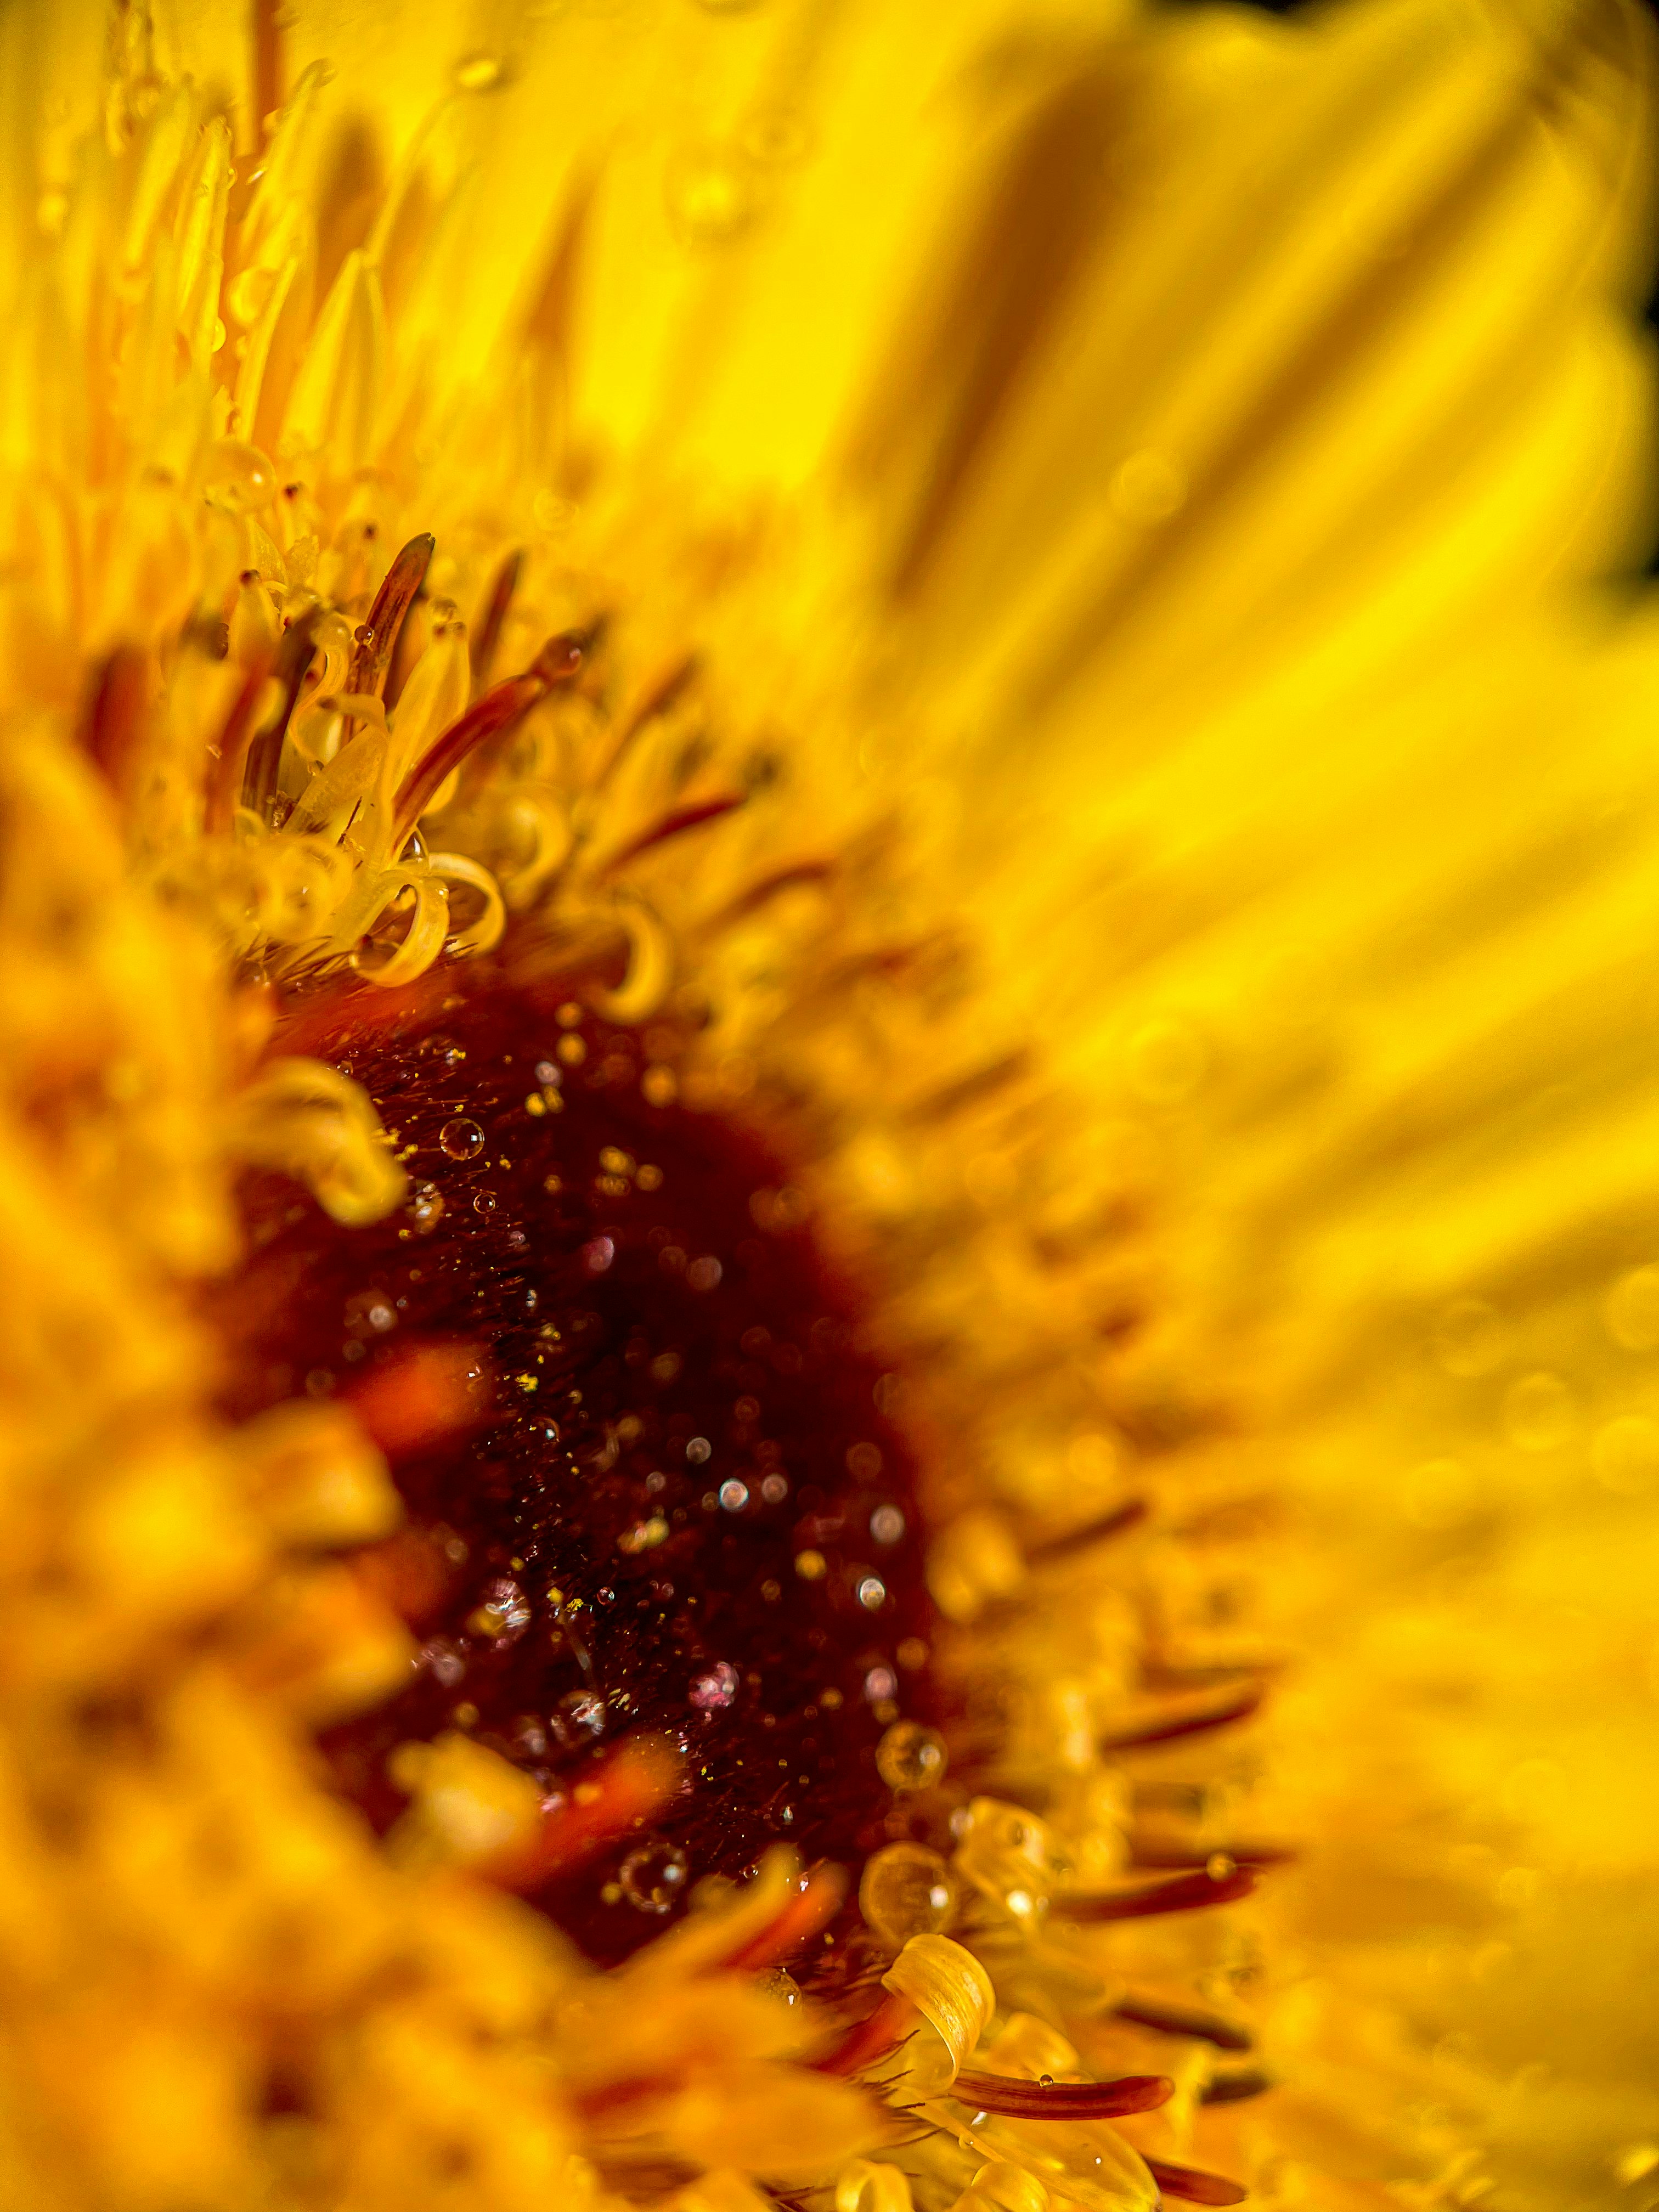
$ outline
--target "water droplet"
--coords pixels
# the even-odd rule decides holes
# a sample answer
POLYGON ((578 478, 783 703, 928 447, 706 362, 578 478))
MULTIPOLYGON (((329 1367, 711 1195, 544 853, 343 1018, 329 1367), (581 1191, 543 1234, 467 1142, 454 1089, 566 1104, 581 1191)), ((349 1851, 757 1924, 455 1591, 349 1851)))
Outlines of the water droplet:
POLYGON ((762 1498, 766 1503, 775 1504, 781 1502, 787 1497, 789 1486, 787 1478, 781 1474, 774 1473, 765 1476, 760 1486, 762 1498))
POLYGON ((451 1158, 461 1161, 475 1158, 485 1146, 485 1133, 477 1122, 465 1116, 455 1116, 447 1121, 440 1131, 439 1140, 441 1150, 451 1158))
POLYGON ((565 1747, 574 1749, 604 1734, 607 1715, 603 1698, 593 1691, 575 1691, 565 1694, 550 1717, 552 1731, 565 1747))
POLYGON ((801 161, 811 149, 811 133, 805 118, 796 110, 770 106, 754 113, 743 125, 739 137, 743 150, 751 160, 768 167, 789 167, 801 161))
POLYGON ((659 1915, 669 1912, 683 1893, 690 1868, 686 1855, 678 1846, 664 1839, 641 1844, 626 1856, 617 1873, 623 1896, 638 1911, 659 1915))
POLYGON ((1136 1096, 1152 1104, 1173 1104, 1189 1097, 1198 1088, 1207 1069, 1208 1054, 1204 1039, 1191 1022, 1175 1017, 1158 1017, 1143 1023, 1128 1039, 1126 1054, 1126 1071, 1130 1089, 1136 1096))
POLYGON ((532 1622, 532 1607, 519 1584, 509 1577, 498 1577, 486 1585, 477 1606, 469 1616, 466 1626, 471 1633, 489 1638, 504 1648, 516 1641, 532 1622))
POLYGON ((883 1665, 872 1668, 865 1677, 864 1693, 866 1700, 872 1705, 880 1705, 891 1699, 896 1689, 896 1680, 890 1668, 883 1665))
POLYGON ((477 1215, 486 1218, 496 1212, 498 1204, 496 1194, 487 1189, 477 1192, 472 1201, 472 1209, 477 1215))
POLYGON ((1474 1480, 1462 1462, 1448 1457, 1424 1462, 1408 1473, 1401 1486, 1401 1503, 1405 1517, 1418 1528, 1431 1531, 1450 1530, 1468 1520, 1476 1510, 1480 1496, 1474 1480))
MULTIPOLYGON (((885 1583, 878 1576, 869 1575, 862 1578, 858 1584, 857 1595, 860 1604, 871 1612, 878 1610, 886 1602, 887 1592, 885 1583)), ((890 1688, 884 1694, 890 1696, 893 1693, 890 1688)))
POLYGON ((1112 510, 1121 520, 1142 528, 1162 522, 1177 512, 1187 498, 1188 484, 1185 472, 1171 455, 1152 449, 1143 449, 1127 457, 1113 475, 1107 495, 1112 510))
POLYGON ((689 1286, 696 1291, 708 1293, 719 1286, 722 1274, 721 1262, 713 1256, 702 1256, 690 1262, 685 1272, 685 1279, 689 1286))
POLYGON ((504 73, 504 65, 499 58, 479 52, 465 58, 455 68, 453 80, 457 88, 464 92, 477 93, 493 89, 500 84, 504 73))
POLYGON ((1206 1863, 1206 1871, 1211 1880, 1219 1882, 1229 1879, 1237 1870, 1236 1863, 1228 1854, 1217 1852, 1211 1855, 1206 1863))
POLYGON ((1561 1377, 1545 1370, 1519 1378, 1504 1395, 1502 1420, 1504 1435, 1517 1449, 1537 1453, 1553 1450, 1566 1442, 1577 1426, 1577 1412, 1571 1392, 1561 1377))
POLYGON ((665 199, 672 224, 684 241, 696 246, 721 245, 738 237, 748 226, 756 210, 753 181, 746 164, 731 149, 706 144, 681 149, 670 161, 665 179, 665 199))
POLYGON ((1437 1315, 1431 1332, 1434 1357, 1444 1372, 1461 1378, 1474 1377, 1492 1372, 1502 1364, 1507 1350, 1508 1332, 1498 1312, 1485 1300, 1468 1297, 1452 1302, 1437 1315))
POLYGON ((209 503, 236 514, 255 514, 267 506, 276 493, 274 465, 260 449, 238 440, 219 440, 210 448, 203 464, 204 494, 209 503))
POLYGON ((892 1504, 884 1504, 876 1509, 871 1516, 870 1529, 872 1539, 878 1544, 890 1547, 903 1537, 906 1527, 903 1513, 892 1504))
POLYGON ((693 1465, 702 1465, 707 1462, 712 1453, 712 1446, 708 1439, 700 1436, 694 1436, 688 1442, 684 1449, 686 1460, 693 1465))
POLYGON ((1591 1463, 1597 1480, 1608 1490, 1621 1496, 1638 1496, 1650 1488, 1659 1470, 1659 1425, 1645 1415, 1626 1415, 1611 1419, 1597 1430, 1591 1444, 1591 1463))
POLYGON ((722 1484, 718 1493, 720 1505, 729 1512, 740 1512, 749 1503, 750 1492, 747 1486, 739 1480, 730 1479, 722 1484))
POLYGON ((1625 1271, 1611 1285, 1604 1299, 1603 1316, 1609 1334, 1622 1348, 1632 1351, 1646 1351, 1659 1348, 1659 1265, 1644 1265, 1625 1271))
POLYGON ((866 1863, 860 1883, 859 1905, 866 1923, 881 1940, 896 1949, 917 1935, 942 1933, 953 1919, 959 1899, 958 1884, 945 1860, 937 1852, 919 1844, 901 1841, 875 1852, 866 1863))
POLYGON ((916 1790, 934 1785, 943 1778, 948 1761, 945 1741, 937 1732, 914 1721, 903 1720, 893 1723, 882 1736, 875 1753, 878 1771, 890 1788, 897 1790, 916 1790))
POLYGON ((689 1692, 689 1701, 696 1710, 707 1712, 724 1710, 730 1707, 736 1698, 739 1685, 738 1671, 729 1662, 719 1661, 713 1668, 693 1680, 689 1692))

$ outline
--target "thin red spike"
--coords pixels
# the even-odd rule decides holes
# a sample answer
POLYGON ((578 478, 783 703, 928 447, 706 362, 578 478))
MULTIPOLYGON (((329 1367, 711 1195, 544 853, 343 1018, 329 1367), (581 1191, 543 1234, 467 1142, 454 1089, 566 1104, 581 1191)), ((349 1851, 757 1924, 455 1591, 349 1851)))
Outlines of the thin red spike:
POLYGON ((540 676, 525 673, 494 687, 439 736, 411 769, 398 792, 394 806, 393 849, 400 849, 428 805, 450 773, 479 746, 516 724, 546 693, 548 686, 540 676))
POLYGON ((1249 2193, 1243 2186, 1226 2178, 1148 2158, 1146 2162, 1161 2193, 1193 2203, 1212 2206, 1231 2206, 1244 2202, 1249 2193))
POLYGON ((826 1863, 813 1869, 802 1889, 793 1894, 774 1920, 719 1965, 721 1972, 755 1972, 781 1961, 817 1935, 838 1911, 846 1897, 849 1881, 842 1868, 826 1863))
POLYGON ((1034 2081, 980 2073, 959 2074, 948 2094, 956 2100, 986 2112, 1017 2119, 1091 2121, 1158 2109, 1173 2096, 1175 2085, 1170 2078, 1159 2075, 1133 2075, 1105 2081, 1075 2083, 1034 2081))
POLYGON ((708 917, 699 927, 702 933, 714 933, 746 917, 783 892, 802 884, 823 882, 834 874, 835 864, 826 859, 792 863, 760 878, 708 917))
POLYGON ((1115 2006, 1117 2017, 1158 2033, 1205 2041, 1221 2050, 1247 2051, 1252 2047, 1252 2036, 1243 2026, 1200 2008, 1174 2005, 1131 1993, 1115 2006))
MULTIPOLYGON (((572 685, 586 666, 602 626, 596 623, 583 630, 557 633, 545 641, 524 676, 540 683, 544 691, 572 685)), ((468 770, 469 787, 474 790, 489 775, 515 728, 518 716, 512 716, 487 730, 471 751, 468 770)), ((495 693, 490 691, 471 711, 477 712, 495 693)))
POLYGON ((271 672, 282 690, 276 712, 252 739, 248 750, 242 787, 242 804, 262 816, 276 790, 283 748, 292 713, 313 655, 313 635, 319 610, 313 609, 291 624, 280 638, 271 672))
POLYGON ((680 1790, 684 1760, 676 1747, 664 1737, 641 1736, 630 1739, 576 1787, 565 1804, 547 1816, 538 1834, 527 1848, 489 1870, 497 1885, 521 1893, 532 1891, 588 1857, 596 1850, 655 1817, 680 1790))
POLYGON ((1132 1834, 1129 1839, 1130 1864, 1148 1869, 1175 1870, 1203 1867, 1218 1853, 1232 1860, 1236 1864, 1257 1869, 1294 1863, 1299 1854, 1291 1845, 1244 1839, 1206 1846, 1159 1841, 1132 1834))
POLYGON ((86 712, 83 734, 87 751, 108 783, 118 793, 124 791, 147 708, 149 680, 149 657, 139 647, 131 645, 118 647, 100 666, 86 712))
MULTIPOLYGON (((254 149, 262 151, 268 140, 267 120, 280 109, 284 97, 285 82, 283 47, 283 27, 285 18, 278 0, 252 0, 252 127, 250 135, 254 149)), ((251 426, 243 434, 252 435, 251 426)))
POLYGON ((373 1368, 365 1380, 348 1394, 346 1403, 377 1447, 393 1459, 431 1449, 452 1437, 471 1431, 490 1417, 493 1382, 485 1351, 465 1342, 410 1345, 402 1354, 373 1368))
POLYGON ((1207 2105, 1219 2105, 1247 2100, 1268 2091, 1275 2086, 1273 2077, 1258 2066, 1218 2071, 1200 2093, 1200 2102, 1207 2105))
POLYGON ((1255 1873, 1225 1862, 1227 1871, 1217 1875, 1205 1869, 1110 1892, 1055 1899, 1054 1910, 1066 1918, 1093 1923, 1164 1915, 1227 1904, 1249 1895, 1256 1887, 1255 1873))
POLYGON ((1028 1547, 1026 1555, 1028 1564, 1037 1565, 1066 1559, 1076 1553, 1127 1532, 1147 1516, 1151 1508, 1146 1498, 1136 1498, 1128 1500, 1097 1519, 1068 1533, 1028 1547))
POLYGON ((1267 1691, 1261 1681, 1253 1681, 1217 1695, 1207 1693, 1200 1699, 1183 1701, 1146 1719, 1107 1734, 1100 1739, 1101 1750, 1109 1753, 1180 1739, 1233 1724, 1250 1717, 1260 1708, 1267 1691))
POLYGON ((272 667, 263 658, 249 668, 222 728, 210 767, 205 811, 205 827, 211 835, 228 830, 244 782, 256 708, 272 667))
POLYGON ((727 794, 673 809, 628 843, 606 863, 605 873, 616 873, 647 851, 730 813, 745 803, 744 794, 727 794))
POLYGON ((937 1123, 992 1095, 1026 1073, 1030 1064, 1030 1055, 1023 1048, 1005 1054, 992 1062, 943 1085, 927 1095, 906 1111, 905 1119, 918 1123, 937 1123))
POLYGON ((358 631, 347 689, 356 694, 380 695, 401 627, 425 580, 436 544, 431 533, 423 533, 410 540, 398 552, 380 587, 365 623, 358 631))
POLYGON ((488 686, 503 628, 522 574, 526 553, 520 547, 507 554, 495 574, 482 620, 470 641, 470 658, 473 697, 478 696, 488 686))
POLYGON ((849 2030, 841 2043, 817 2063, 818 2070, 844 2076, 856 2074, 898 2048, 914 2031, 921 2015, 912 2001, 896 1993, 888 1995, 876 2010, 849 2030))
POLYGON ((618 728, 610 750, 593 778, 595 788, 602 788, 617 769, 636 737, 649 723, 672 709, 684 694, 698 669, 696 656, 689 654, 673 665, 653 684, 618 728))

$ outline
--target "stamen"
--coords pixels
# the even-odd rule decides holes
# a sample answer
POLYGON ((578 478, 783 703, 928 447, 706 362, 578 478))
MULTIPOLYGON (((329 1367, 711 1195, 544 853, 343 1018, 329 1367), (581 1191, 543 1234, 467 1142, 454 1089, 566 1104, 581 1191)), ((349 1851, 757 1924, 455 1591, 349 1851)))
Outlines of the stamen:
POLYGON ((700 926, 704 933, 715 934, 755 912, 787 890, 801 885, 825 881, 834 874, 834 864, 826 860, 810 860, 793 864, 765 874, 718 909, 700 926))
POLYGON ((320 609, 313 609, 301 615, 283 635, 270 672, 282 692, 276 714, 253 739, 248 750, 242 788, 242 804, 264 819, 277 788, 283 749, 293 711, 313 656, 313 633, 320 609))
POLYGON ((1267 1686, 1257 1680, 1218 1694, 1206 1693, 1200 1698, 1170 1701, 1158 1713, 1102 1735, 1100 1749, 1108 1753, 1179 1739, 1232 1725, 1254 1715, 1264 1699, 1267 1686))
POLYGON ((643 1736, 632 1739, 576 1784, 564 1805, 548 1814, 538 1834, 526 1852, 492 1871, 497 1885, 521 1893, 529 1893, 578 1865, 605 1844, 643 1825, 664 1809, 679 1791, 684 1774, 683 1754, 664 1737, 643 1736))
POLYGON ((1024 1073, 1030 1065, 1031 1056, 1025 1049, 1014 1051, 951 1081, 927 1095, 907 1112, 906 1119, 921 1124, 939 1122, 990 1096, 1024 1073))
POLYGON ((670 711, 683 695, 698 669, 696 656, 689 654, 670 667, 648 690, 620 725, 610 750, 594 774, 594 789, 602 789, 615 773, 635 738, 650 722, 670 711))
POLYGON ((149 656, 134 646, 117 647, 100 669, 87 711, 83 739, 90 757, 118 794, 123 791, 144 716, 149 680, 149 656))
POLYGON ((750 1973, 776 1964, 794 1953, 827 1926, 844 1903, 849 1885, 847 1875, 841 1867, 827 1863, 812 1869, 801 1889, 793 1896, 776 1918, 723 1962, 723 1971, 750 1973))
POLYGON ((489 691, 437 738, 404 779, 394 802, 393 849, 400 850, 438 790, 455 768, 485 741, 513 727, 545 694, 549 686, 540 676, 530 673, 507 679, 489 691))
POLYGON ((672 810, 627 843, 605 864, 604 873, 616 873, 647 851, 684 834, 720 818, 746 803, 743 794, 726 794, 672 810))
POLYGON ((1115 2008, 1117 2017, 1161 2033, 1206 2041, 1224 2051, 1245 2051, 1252 2048, 1252 2038, 1247 2028, 1201 2008, 1173 2005, 1133 1994, 1121 2001, 1115 2008))
POLYGON ((842 2075, 854 2075, 898 2048, 915 2029, 922 2016, 911 1998, 891 1993, 866 2019, 855 2024, 835 2049, 818 2062, 818 2070, 842 2075))
POLYGON ((1243 2186, 1225 2178, 1204 2172, 1148 2158, 1145 2161, 1161 2193, 1193 2203, 1212 2206, 1230 2206, 1244 2202, 1249 2193, 1243 2186))
POLYGON ((463 1343, 419 1346, 374 1369, 350 1395, 351 1410, 375 1444, 393 1459, 432 1449, 468 1433, 488 1416, 490 1394, 489 1368, 484 1357, 463 1343))
POLYGON ((270 139, 271 122, 283 105, 284 77, 282 32, 283 14, 278 0, 254 0, 252 36, 252 91, 253 120, 258 149, 262 152, 270 139))
POLYGON ((222 726, 211 758, 204 823, 209 834, 220 834, 228 830, 234 818, 236 799, 243 787, 255 710, 270 672, 270 664, 261 659, 250 667, 222 726))
POLYGON ((481 623, 469 643, 473 698, 479 696, 488 686, 504 625, 522 574, 526 555, 521 547, 508 553, 496 573, 481 623))
POLYGON ((1162 2075, 1133 2075, 1100 2082, 1061 2083, 1047 2081, 1034 2081, 980 2073, 959 2074, 948 2093, 953 2099, 984 2112, 1015 2118, 1054 2121, 1093 2121, 1153 2110, 1167 2103, 1175 2092, 1174 2080, 1162 2075))
POLYGON ((1069 1559, 1079 1551, 1123 1534, 1146 1519, 1151 1509, 1146 1498, 1133 1498, 1084 1527, 1027 1547, 1025 1556, 1028 1565, 1034 1565, 1069 1559))
POLYGON ((1212 1872, 1209 1868, 1169 1880, 1140 1884, 1115 1892, 1055 1899, 1054 1912, 1074 1921, 1094 1923, 1174 1913, 1232 1903, 1251 1893, 1257 1885, 1255 1873, 1218 1856, 1215 1863, 1224 1871, 1212 1872))
POLYGON ((364 625, 358 630, 347 690, 352 693, 380 696, 401 626, 425 580, 436 544, 433 534, 424 533, 410 540, 398 554, 381 584, 364 625))
POLYGON ((1267 2092, 1275 2086, 1274 2078, 1258 2066, 1220 2071, 1214 2075, 1200 2093, 1200 2102, 1208 2105, 1222 2105, 1247 2100, 1267 2092))
POLYGON ((1294 1846, 1251 1840, 1231 1841, 1217 1845, 1161 1841, 1131 1832, 1129 1838, 1129 1864, 1138 1868, 1163 1870, 1194 1869, 1208 1865, 1217 1856, 1224 1856, 1240 1866, 1258 1869, 1294 1863, 1299 1855, 1294 1846))

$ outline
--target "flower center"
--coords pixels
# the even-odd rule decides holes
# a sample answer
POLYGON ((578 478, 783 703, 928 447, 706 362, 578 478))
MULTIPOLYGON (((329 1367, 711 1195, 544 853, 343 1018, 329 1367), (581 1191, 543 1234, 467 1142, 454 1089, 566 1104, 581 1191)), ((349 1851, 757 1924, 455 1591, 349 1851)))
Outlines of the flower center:
POLYGON ((427 1601, 410 1607, 422 1647, 412 1680, 388 1705, 329 1731, 324 1744, 338 1784, 383 1829, 399 1814, 398 1747, 460 1729, 532 1777, 554 1808, 619 1741, 641 1729, 671 1737, 684 1758, 682 1793, 652 1823, 538 1893, 538 1901, 597 1958, 624 1956, 708 1875, 736 1876, 776 1840, 854 1865, 884 1838, 890 1795, 875 1759, 883 1735, 926 1707, 930 1632, 908 1453, 884 1407, 888 1386, 854 1345, 855 1302, 828 1270, 805 1221, 805 1202, 758 1143, 721 1117, 678 1104, 668 1066, 647 1063, 640 1037, 480 962, 401 1012, 377 994, 354 1000, 322 1045, 373 1097, 412 1178, 405 1205, 381 1224, 345 1231, 275 1180, 249 1191, 252 1256, 232 1302, 239 1413, 307 1392, 353 1401, 387 1449, 416 1542, 436 1570, 427 1601), (460 1411, 428 1413, 421 1376, 442 1346, 451 1374, 480 1371, 460 1411))

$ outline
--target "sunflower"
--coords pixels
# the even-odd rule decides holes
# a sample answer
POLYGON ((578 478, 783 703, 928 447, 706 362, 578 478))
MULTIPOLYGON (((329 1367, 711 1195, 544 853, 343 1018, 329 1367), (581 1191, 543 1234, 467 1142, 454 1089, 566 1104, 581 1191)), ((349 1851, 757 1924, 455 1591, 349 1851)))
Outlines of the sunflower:
POLYGON ((122 3, 8 11, 3 516, 3 1710, 0 1713, 0 2204, 156 2212, 676 2205, 681 2212, 1125 2212, 1165 2199, 1339 2212, 1645 2205, 1659 2167, 1650 1893, 1658 1627, 1643 1559, 1659 1449, 1659 1188, 1652 1171, 1651 617, 1628 586, 1651 528, 1652 373, 1636 312, 1647 273, 1650 35, 1635 7, 1352 0, 1320 18, 978 3, 948 10, 586 0, 445 13, 122 3))

